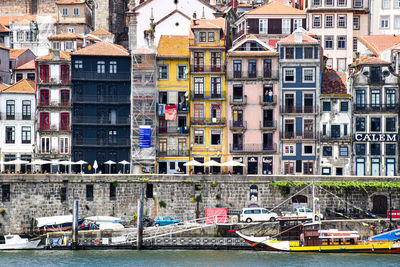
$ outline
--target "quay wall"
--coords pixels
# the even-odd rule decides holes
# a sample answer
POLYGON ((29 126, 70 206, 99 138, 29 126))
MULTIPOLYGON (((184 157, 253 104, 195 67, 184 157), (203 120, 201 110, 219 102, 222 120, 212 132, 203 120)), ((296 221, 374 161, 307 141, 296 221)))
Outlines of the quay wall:
MULTIPOLYGON (((264 207, 271 208, 283 202, 303 187, 284 189, 270 185, 275 181, 326 182, 352 181, 371 182, 400 182, 400 177, 357 177, 285 176, 227 176, 173 175, 20 175, 0 175, 0 234, 11 232, 16 233, 30 233, 33 228, 34 217, 66 215, 71 213, 73 205, 73 197, 79 201, 79 216, 108 215, 117 216, 128 222, 137 211, 137 200, 144 194, 144 214, 150 217, 157 215, 166 215, 183 220, 191 220, 196 218, 196 212, 199 217, 205 217, 205 208, 220 207, 226 207, 230 209, 239 209, 254 204, 264 207), (251 199, 249 190, 257 186, 258 197, 251 199), (93 186, 93 197, 90 193, 93 186)), ((388 197, 391 193, 393 210, 400 210, 400 188, 384 189, 377 188, 342 190, 316 186, 315 192, 321 212, 325 212, 326 208, 342 210, 346 208, 350 209, 352 205, 365 210, 372 211, 374 203, 373 198, 378 195, 388 197), (347 207, 343 200, 347 200, 347 207)), ((311 209, 312 203, 312 191, 310 187, 299 193, 307 198, 307 204, 311 209)), ((291 200, 279 206, 280 210, 290 210, 293 204, 291 200)))

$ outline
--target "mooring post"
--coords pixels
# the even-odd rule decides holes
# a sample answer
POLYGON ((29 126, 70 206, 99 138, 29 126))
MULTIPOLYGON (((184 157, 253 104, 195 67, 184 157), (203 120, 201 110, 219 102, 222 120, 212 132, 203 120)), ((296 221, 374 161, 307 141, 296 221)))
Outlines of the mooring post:
POLYGON ((141 199, 139 199, 138 202, 138 208, 137 225, 138 229, 137 230, 137 248, 138 250, 141 249, 142 245, 143 237, 143 222, 142 224, 143 217, 142 219, 143 213, 143 203, 141 199))
POLYGON ((78 208, 78 200, 74 200, 73 215, 72 233, 72 249, 77 249, 78 245, 78 208))

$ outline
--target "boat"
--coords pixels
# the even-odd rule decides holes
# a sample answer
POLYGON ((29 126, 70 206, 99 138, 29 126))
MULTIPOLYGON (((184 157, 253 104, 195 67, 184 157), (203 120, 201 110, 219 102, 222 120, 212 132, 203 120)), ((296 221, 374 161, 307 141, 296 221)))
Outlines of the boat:
POLYGON ((84 218, 84 227, 90 229, 111 230, 120 230, 124 229, 121 218, 117 217, 109 216, 90 216, 84 218))
MULTIPOLYGON (((36 225, 39 230, 41 234, 48 232, 64 231, 73 229, 72 228, 73 216, 71 215, 66 215, 62 216, 58 216, 40 217, 36 218, 37 225, 36 225)), ((83 223, 84 219, 78 219, 78 229, 81 228, 83 223)))
POLYGON ((13 250, 32 249, 36 249, 38 246, 41 240, 40 239, 38 240, 30 241, 26 238, 22 238, 18 235, 9 234, 4 236, 5 240, 5 244, 0 244, 0 250, 13 250))

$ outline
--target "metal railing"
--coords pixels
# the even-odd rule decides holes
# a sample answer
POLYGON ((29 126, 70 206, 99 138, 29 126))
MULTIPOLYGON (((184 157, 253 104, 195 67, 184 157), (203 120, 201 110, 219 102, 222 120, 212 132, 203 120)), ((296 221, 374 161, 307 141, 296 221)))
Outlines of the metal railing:
POLYGON ((231 96, 230 99, 230 105, 246 105, 247 103, 247 95, 242 96, 244 97, 237 97, 231 96))
POLYGON ((310 140, 315 139, 315 134, 312 132, 281 132, 280 137, 282 139, 306 139, 310 140))
POLYGON ((397 112, 399 109, 399 105, 398 103, 394 104, 356 104, 358 103, 354 104, 353 105, 354 112, 397 112))
POLYGON ((45 78, 39 77, 38 82, 38 84, 44 84, 53 85, 51 84, 58 85, 71 85, 71 80, 69 79, 63 79, 48 77, 43 77, 45 78))
POLYGON ((48 132, 55 131, 71 131, 71 125, 65 125, 61 124, 57 126, 57 125, 54 124, 42 125, 39 123, 38 122, 37 127, 38 131, 50 131, 48 132))
POLYGON ((158 129, 158 133, 161 134, 187 134, 189 133, 189 129, 188 126, 182 127, 170 127, 166 126, 168 127, 159 127, 158 129))
POLYGON ((67 101, 39 101, 37 104, 38 107, 71 107, 71 101, 69 100, 67 101))
POLYGON ((325 134, 327 135, 320 134, 320 140, 323 141, 350 141, 351 139, 352 138, 348 135, 341 135, 337 137, 338 136, 333 136, 329 133, 325 134))
POLYGON ((191 72, 194 73, 201 73, 218 72, 225 72, 225 65, 207 65, 203 64, 205 65, 191 65, 191 72))
POLYGON ((187 150, 179 150, 169 149, 166 151, 159 151, 158 150, 157 155, 162 157, 171 156, 178 156, 187 157, 189 155, 189 151, 187 150))
POLYGON ((92 103, 96 104, 103 103, 107 104, 108 103, 112 103, 129 104, 130 102, 130 96, 128 95, 74 95, 73 100, 74 102, 79 103, 83 103, 87 102, 88 103, 92 103))
POLYGON ((231 144, 230 148, 231 152, 245 153, 248 152, 276 152, 277 150, 277 144, 275 143, 271 143, 273 144, 231 144))
POLYGON ((263 71, 259 70, 254 72, 244 71, 228 71, 226 72, 227 76, 227 79, 278 79, 278 72, 275 68, 271 70, 266 71, 262 70, 263 71))
POLYGON ((102 125, 130 125, 130 120, 128 117, 112 119, 106 116, 102 117, 90 116, 73 116, 72 119, 72 123, 75 124, 97 125, 101 124, 102 125))
POLYGON ((34 118, 34 116, 32 115, 28 115, 21 113, 13 113, 1 112, 0 114, 0 118, 3 120, 33 120, 34 118))
POLYGON ((220 93, 215 93, 209 92, 201 94, 196 94, 196 93, 192 91, 190 95, 190 96, 192 100, 213 100, 211 99, 218 100, 225 100, 226 98, 226 93, 225 91, 220 93))
POLYGON ((72 74, 71 79, 74 80, 90 80, 107 81, 111 80, 129 81, 130 79, 130 73, 128 72, 108 73, 100 73, 89 71, 73 71, 72 74))
POLYGON ((224 118, 207 118, 207 119, 204 117, 201 118, 197 117, 192 117, 191 120, 191 124, 194 125, 225 125, 226 123, 226 119, 224 118))
POLYGON ((260 121, 260 128, 263 129, 276 129, 277 122, 275 121, 277 120, 262 120, 264 121, 260 121))
POLYGON ((130 139, 128 138, 123 138, 125 139, 119 138, 87 138, 81 139, 73 138, 72 141, 72 145, 77 146, 130 146, 130 139))
POLYGON ((230 123, 230 129, 240 129, 242 130, 247 129, 247 121, 239 121, 231 120, 230 123))
POLYGON ((277 99, 276 95, 272 95, 271 97, 267 95, 263 95, 265 96, 260 96, 259 98, 261 106, 262 105, 276 105, 277 101, 277 99))
POLYGON ((316 107, 314 106, 282 106, 281 109, 281 113, 316 113, 316 107))

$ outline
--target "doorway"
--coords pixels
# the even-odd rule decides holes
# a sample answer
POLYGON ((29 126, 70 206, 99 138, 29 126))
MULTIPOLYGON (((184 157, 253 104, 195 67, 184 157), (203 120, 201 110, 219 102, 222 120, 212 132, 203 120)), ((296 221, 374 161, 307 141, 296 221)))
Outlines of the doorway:
POLYGON ((252 157, 248 158, 248 174, 258 174, 258 158, 256 157, 252 157))
POLYGON ((382 215, 386 216, 388 208, 387 197, 383 195, 377 195, 373 197, 373 206, 372 213, 374 213, 376 215, 382 215))

